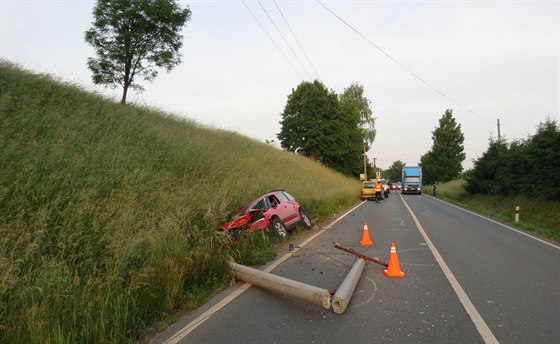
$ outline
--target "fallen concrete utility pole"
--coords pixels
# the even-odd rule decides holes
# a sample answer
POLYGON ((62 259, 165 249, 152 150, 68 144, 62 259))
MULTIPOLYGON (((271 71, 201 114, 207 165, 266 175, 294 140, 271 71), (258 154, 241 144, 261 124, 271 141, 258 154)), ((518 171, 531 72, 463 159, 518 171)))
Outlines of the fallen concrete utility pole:
POLYGON ((360 278, 365 266, 365 261, 362 257, 356 260, 356 261, 351 270, 346 277, 336 292, 333 298, 332 303, 332 307, 335 313, 342 314, 346 309, 348 305, 360 278))
POLYGON ((388 264, 384 262, 377 258, 373 258, 362 254, 352 249, 345 248, 341 246, 337 243, 334 243, 334 247, 343 251, 347 252, 365 260, 367 260, 381 265, 388 268, 388 264))
POLYGON ((231 262, 228 264, 237 278, 246 282, 284 295, 291 296, 297 299, 321 306, 327 309, 331 308, 331 296, 328 290, 309 285, 279 276, 231 262))

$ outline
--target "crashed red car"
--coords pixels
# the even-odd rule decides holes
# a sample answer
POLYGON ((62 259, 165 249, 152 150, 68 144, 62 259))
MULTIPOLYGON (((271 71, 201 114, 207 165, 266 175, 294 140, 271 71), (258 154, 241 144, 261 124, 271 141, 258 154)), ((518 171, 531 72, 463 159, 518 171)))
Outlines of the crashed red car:
POLYGON ((236 233, 255 230, 264 230, 282 237, 287 236, 288 231, 300 225, 310 229, 312 225, 309 218, 295 198, 283 190, 274 190, 263 195, 257 198, 246 205, 237 212, 233 221, 221 225, 220 230, 236 233))

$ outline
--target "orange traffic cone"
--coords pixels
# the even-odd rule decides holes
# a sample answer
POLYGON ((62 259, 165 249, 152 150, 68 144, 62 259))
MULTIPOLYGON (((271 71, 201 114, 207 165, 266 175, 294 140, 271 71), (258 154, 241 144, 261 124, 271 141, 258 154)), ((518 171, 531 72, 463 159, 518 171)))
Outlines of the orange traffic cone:
POLYGON ((395 243, 392 243, 391 245, 389 261, 388 265, 388 269, 384 270, 384 274, 389 277, 404 277, 405 273, 400 270, 399 260, 397 255, 395 243))
POLYGON ((360 245, 365 246, 373 245, 373 243, 370 238, 367 222, 364 225, 362 233, 362 238, 360 242, 359 243, 360 245))

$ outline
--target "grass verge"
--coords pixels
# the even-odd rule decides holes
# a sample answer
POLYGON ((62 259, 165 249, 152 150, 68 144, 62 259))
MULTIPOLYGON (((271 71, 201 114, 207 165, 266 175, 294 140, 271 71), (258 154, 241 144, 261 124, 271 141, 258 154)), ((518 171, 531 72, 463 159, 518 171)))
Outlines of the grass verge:
MULTIPOLYGON (((560 242, 560 202, 556 201, 549 201, 542 198, 528 198, 524 196, 505 197, 486 195, 470 195, 463 189, 464 180, 460 179, 438 185, 437 197, 508 224, 514 227, 528 231, 540 237, 555 241, 560 242), (515 209, 517 205, 521 209, 518 223, 515 223, 515 209)), ((432 195, 432 186, 425 186, 422 191, 427 194, 432 195)))

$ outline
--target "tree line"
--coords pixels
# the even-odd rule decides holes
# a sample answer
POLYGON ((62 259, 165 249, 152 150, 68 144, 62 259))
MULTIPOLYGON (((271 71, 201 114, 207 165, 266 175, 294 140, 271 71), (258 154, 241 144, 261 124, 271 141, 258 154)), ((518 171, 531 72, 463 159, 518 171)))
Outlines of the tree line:
POLYGON ((549 119, 538 125, 536 133, 524 139, 516 140, 508 144, 505 140, 490 140, 488 149, 480 158, 475 161, 473 169, 466 174, 467 182, 465 188, 470 194, 506 195, 523 195, 529 197, 542 197, 549 200, 560 200, 560 130, 557 122, 549 119))
MULTIPOLYGON (((188 6, 181 8, 176 0, 97 0, 93 13, 94 20, 90 29, 85 32, 85 39, 95 50, 96 56, 87 59, 94 83, 112 87, 121 86, 123 90, 121 103, 125 104, 129 88, 142 89, 138 79, 150 81, 157 77, 159 67, 169 71, 181 62, 182 28, 191 18, 191 12, 188 6)), ((316 80, 312 82, 302 82, 290 94, 282 114, 281 129, 277 136, 283 148, 310 158, 349 176, 356 176, 364 172, 364 156, 376 137, 375 119, 372 115, 371 102, 364 94, 364 87, 358 83, 353 83, 339 95, 321 82, 316 80)), ((504 140, 490 140, 488 150, 478 159, 474 161, 474 168, 466 173, 466 190, 472 194, 523 195, 530 197, 543 196, 548 199, 560 200, 560 136, 557 121, 548 120, 539 124, 536 135, 509 143, 504 140)), ((420 159, 425 184, 446 182, 457 178, 463 170, 461 164, 465 157, 461 127, 453 117, 452 109, 447 109, 439 121, 439 126, 432 131, 433 146, 420 159)), ((398 159, 384 172, 384 177, 390 180, 399 180, 404 163, 398 159)), ((373 177, 375 170, 366 157, 365 166, 369 178, 373 177)))

